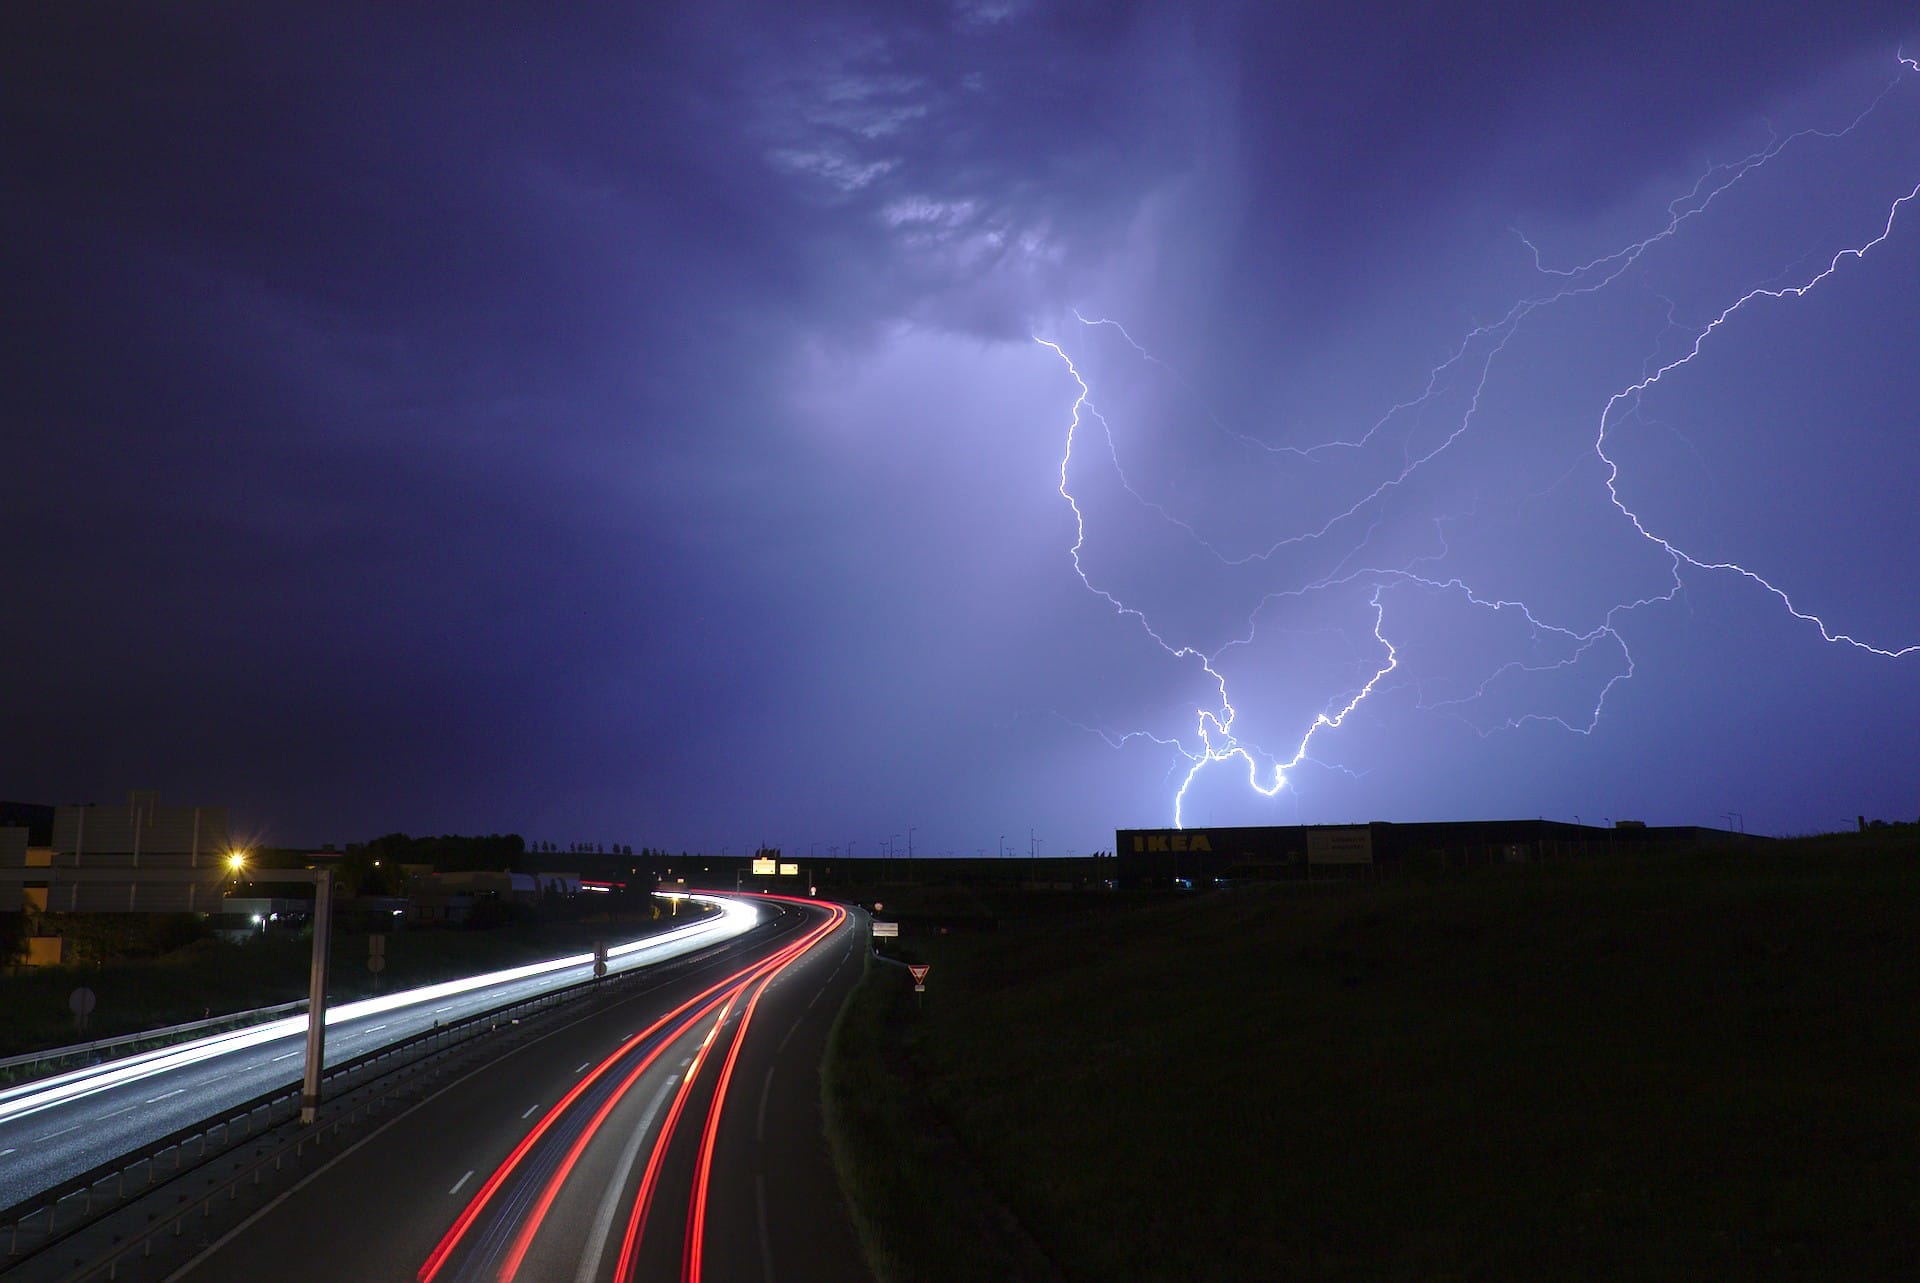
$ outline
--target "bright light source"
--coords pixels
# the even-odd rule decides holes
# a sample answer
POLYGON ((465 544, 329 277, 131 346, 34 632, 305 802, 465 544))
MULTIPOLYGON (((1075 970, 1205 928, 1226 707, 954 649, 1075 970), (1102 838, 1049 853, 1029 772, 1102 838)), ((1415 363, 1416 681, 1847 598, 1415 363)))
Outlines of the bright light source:
POLYGON ((227 864, 230 871, 234 873, 238 873, 245 869, 247 858, 247 852, 237 850, 230 853, 227 858, 227 864))
POLYGON ((252 922, 257 925, 262 924, 263 920, 262 915, 258 914, 254 914, 252 917, 252 922))

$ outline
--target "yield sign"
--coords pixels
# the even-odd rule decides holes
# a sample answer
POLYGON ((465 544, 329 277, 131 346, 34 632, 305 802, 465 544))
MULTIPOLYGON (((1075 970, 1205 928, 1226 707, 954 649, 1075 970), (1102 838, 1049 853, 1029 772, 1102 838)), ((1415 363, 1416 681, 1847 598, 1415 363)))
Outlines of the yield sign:
POLYGON ((915 983, 915 991, 924 991, 924 980, 930 968, 930 964, 909 964, 908 968, 915 983))

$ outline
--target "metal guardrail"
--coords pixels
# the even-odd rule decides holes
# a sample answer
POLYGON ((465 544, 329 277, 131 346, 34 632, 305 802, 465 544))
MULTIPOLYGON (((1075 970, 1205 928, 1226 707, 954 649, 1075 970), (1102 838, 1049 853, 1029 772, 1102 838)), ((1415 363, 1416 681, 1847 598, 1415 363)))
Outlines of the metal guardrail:
POLYGON ((309 1000, 303 998, 292 1002, 247 1010, 90 1042, 26 1053, 0 1060, 0 1076, 17 1067, 58 1063, 66 1060, 85 1059, 107 1053, 108 1060, 140 1049, 137 1044, 149 1043, 160 1045, 198 1033, 229 1028, 243 1028, 306 1009, 309 1000))
MULTIPOLYGON (((298 1117, 303 1086, 296 1081, 140 1147, 41 1192, 0 1213, 0 1234, 5 1236, 4 1268, 52 1247, 152 1189, 231 1150, 236 1143, 298 1117)), ((458 1020, 326 1069, 322 1078, 333 1094, 348 1092, 442 1054, 532 1012, 557 1006, 595 991, 593 981, 586 981, 458 1020)), ((308 1126, 292 1144, 295 1155, 319 1133, 308 1126)), ((320 1131, 338 1130, 342 1116, 321 1124, 320 1131)), ((142 1234, 130 1247, 150 1238, 142 1234)), ((361 1108, 343 1117, 357 1117, 361 1108)), ((204 1197, 186 1209, 198 1208, 204 1197)))
MULTIPOLYGON (((150 1192, 232 1150, 237 1143, 298 1117, 303 1087, 297 1081, 138 1148, 0 1211, 0 1237, 5 1243, 0 1272, 4 1272, 78 1234, 150 1192)), ((602 980, 588 979, 448 1023, 326 1069, 321 1077, 330 1099, 424 1064, 525 1015, 701 962, 718 944, 652 966, 628 969, 602 980)), ((113 1250, 67 1277, 76 1280, 114 1271, 130 1254, 151 1255, 155 1239, 164 1234, 179 1238, 186 1220, 198 1211, 204 1223, 221 1194, 233 1200, 242 1181, 258 1184, 269 1161, 276 1172, 284 1162, 380 1105, 389 1093, 381 1092, 293 1134, 265 1155, 191 1201, 185 1199, 142 1232, 116 1241, 113 1250)))

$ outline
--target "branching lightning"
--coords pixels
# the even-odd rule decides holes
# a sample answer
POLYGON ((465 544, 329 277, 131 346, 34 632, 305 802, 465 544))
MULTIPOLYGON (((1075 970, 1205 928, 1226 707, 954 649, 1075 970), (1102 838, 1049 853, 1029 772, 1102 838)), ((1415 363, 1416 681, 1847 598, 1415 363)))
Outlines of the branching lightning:
MULTIPOLYGON (((1072 568, 1086 589, 1135 626, 1165 655, 1198 675, 1207 694, 1182 736, 1096 731, 1115 748, 1139 738, 1173 749, 1179 784, 1172 797, 1172 823, 1183 828, 1189 790, 1207 768, 1238 760, 1254 793, 1273 798, 1305 763, 1347 769, 1312 757, 1317 742, 1338 732, 1367 701, 1394 684, 1404 658, 1389 629, 1389 598, 1402 590, 1452 600, 1481 616, 1511 619, 1551 653, 1545 659, 1505 658, 1465 693, 1417 701, 1422 710, 1458 714, 1503 681, 1597 665, 1605 672, 1583 714, 1536 709, 1506 715, 1476 728, 1482 735, 1543 721, 1584 736, 1596 731, 1613 691, 1636 674, 1634 657, 1620 629, 1627 615, 1680 597, 1690 572, 1719 572, 1746 580, 1826 641, 1892 660, 1920 653, 1920 642, 1894 644, 1866 641, 1805 607, 1760 570, 1738 561, 1700 556, 1660 530, 1630 503, 1621 464, 1611 447, 1620 419, 1656 387, 1688 368, 1749 311, 1802 299, 1847 269, 1864 263, 1919 211, 1920 182, 1891 202, 1871 236, 1821 258, 1818 268, 1790 282, 1747 289, 1687 334, 1676 357, 1648 360, 1639 378, 1609 395, 1600 407, 1585 464, 1599 461, 1606 500, 1638 537, 1658 550, 1668 570, 1659 586, 1607 606, 1586 625, 1555 621, 1535 606, 1430 569, 1447 555, 1446 518, 1436 520, 1434 550, 1383 564, 1361 565, 1387 500, 1474 431, 1488 385, 1510 343, 1528 322, 1548 309, 1607 290, 1654 248, 1672 240, 1737 186, 1798 143, 1845 138, 1862 124, 1920 63, 1900 52, 1899 73, 1844 128, 1779 134, 1740 160, 1714 165, 1667 207, 1665 221, 1652 232, 1612 252, 1573 266, 1551 266, 1535 243, 1520 234, 1536 272, 1553 287, 1514 303, 1498 319, 1472 327, 1429 372, 1419 394, 1396 404, 1362 430, 1304 446, 1275 444, 1232 429, 1208 410, 1211 426, 1241 446, 1303 466, 1371 447, 1397 423, 1435 407, 1446 387, 1464 388, 1464 401, 1437 439, 1417 447, 1410 429, 1395 464, 1365 481, 1322 522, 1254 546, 1225 547, 1137 487, 1125 469, 1114 429, 1098 408, 1087 376, 1061 341, 1035 336, 1063 364, 1075 388, 1056 485, 1073 518, 1072 568), (1347 551, 1333 570, 1260 590, 1238 634, 1208 645, 1183 638, 1088 567, 1089 517, 1073 485, 1086 432, 1098 431, 1110 471, 1126 495, 1223 568, 1274 574, 1280 553, 1345 538, 1347 551), (1296 739, 1271 752, 1235 731, 1240 712, 1230 692, 1228 655, 1253 645, 1264 616, 1302 598, 1341 589, 1364 592, 1374 659, 1361 661, 1358 687, 1329 695, 1296 739)), ((1199 403, 1198 392, 1114 319, 1074 313, 1082 327, 1113 330, 1135 355, 1165 372, 1199 403)), ((1576 460, 1561 483, 1570 483, 1582 466, 1576 460)))

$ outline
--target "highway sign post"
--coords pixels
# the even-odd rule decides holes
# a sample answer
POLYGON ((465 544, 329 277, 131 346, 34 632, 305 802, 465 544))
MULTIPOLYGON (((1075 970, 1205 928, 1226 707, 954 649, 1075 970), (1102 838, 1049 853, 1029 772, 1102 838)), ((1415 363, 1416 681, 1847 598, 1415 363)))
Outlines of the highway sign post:
MULTIPOLYGON (((332 916, 331 870, 249 869, 239 875, 251 882, 285 883, 304 882, 315 886, 305 1071, 302 1092, 301 1123, 314 1123, 320 1096, 320 1071, 324 1046, 325 994, 332 916)), ((0 886, 31 883, 50 887, 72 883, 152 884, 220 880, 218 867, 140 869, 112 867, 81 868, 56 865, 0 868, 0 886)), ((229 864, 230 875, 240 867, 229 864)))
POLYGON ((96 995, 90 988, 82 986, 73 990, 70 996, 69 1006, 75 1017, 77 1032, 84 1034, 90 1015, 96 1004, 96 995))
POLYGON ((332 920, 332 883, 330 871, 322 869, 312 873, 315 890, 308 1021, 305 1049, 306 1057, 302 1091, 300 1120, 303 1126, 314 1124, 320 1099, 320 1080, 323 1061, 327 978, 332 920))
POLYGON ((378 989, 379 978, 386 965, 385 947, 386 939, 385 934, 376 933, 369 935, 369 956, 367 962, 368 970, 374 975, 374 988, 378 989))
POLYGON ((596 941, 594 945, 593 962, 593 970, 596 979, 605 978, 608 968, 608 948, 605 942, 596 941))

